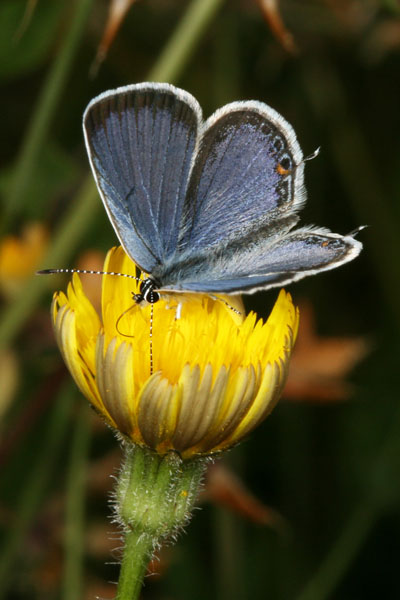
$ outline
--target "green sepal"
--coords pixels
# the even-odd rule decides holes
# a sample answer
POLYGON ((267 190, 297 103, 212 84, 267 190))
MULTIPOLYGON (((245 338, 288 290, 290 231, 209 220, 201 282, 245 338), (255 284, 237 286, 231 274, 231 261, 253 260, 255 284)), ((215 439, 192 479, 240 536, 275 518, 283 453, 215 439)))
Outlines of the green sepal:
POLYGON ((176 536, 180 529, 186 525, 190 518, 191 514, 208 460, 203 458, 184 460, 175 452, 169 452, 164 455, 160 455, 150 449, 131 444, 126 444, 124 461, 121 468, 115 493, 115 511, 117 519, 125 531, 134 530, 138 534, 144 534, 153 539, 154 547, 164 539, 176 536))

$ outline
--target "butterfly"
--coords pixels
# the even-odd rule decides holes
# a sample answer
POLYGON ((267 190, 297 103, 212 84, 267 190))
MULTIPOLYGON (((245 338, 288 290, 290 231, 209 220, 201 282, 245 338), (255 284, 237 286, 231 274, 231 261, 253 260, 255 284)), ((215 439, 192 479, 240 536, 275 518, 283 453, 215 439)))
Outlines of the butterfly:
POLYGON ((310 227, 294 228, 299 219, 298 213, 306 199, 304 183, 304 159, 293 128, 280 114, 266 104, 256 101, 237 101, 222 107, 204 122, 200 105, 188 92, 166 83, 140 83, 105 92, 93 99, 84 111, 83 124, 86 146, 92 170, 107 213, 124 250, 146 276, 135 299, 138 304, 144 300, 154 303, 161 293, 199 292, 209 294, 227 294, 248 293, 288 284, 310 275, 337 267, 355 258, 361 251, 363 245, 350 234, 343 236, 322 228, 310 227))

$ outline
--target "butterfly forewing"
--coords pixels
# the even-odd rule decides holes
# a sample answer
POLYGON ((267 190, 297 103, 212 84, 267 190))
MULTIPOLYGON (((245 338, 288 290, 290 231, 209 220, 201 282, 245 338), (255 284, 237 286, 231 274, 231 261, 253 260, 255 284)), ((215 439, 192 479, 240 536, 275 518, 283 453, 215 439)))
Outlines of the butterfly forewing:
POLYGON ((122 244, 129 256, 145 271, 150 273, 176 251, 179 226, 202 111, 194 97, 167 84, 147 84, 125 87, 103 94, 90 103, 84 115, 84 127, 87 147, 93 171, 108 214, 122 244))

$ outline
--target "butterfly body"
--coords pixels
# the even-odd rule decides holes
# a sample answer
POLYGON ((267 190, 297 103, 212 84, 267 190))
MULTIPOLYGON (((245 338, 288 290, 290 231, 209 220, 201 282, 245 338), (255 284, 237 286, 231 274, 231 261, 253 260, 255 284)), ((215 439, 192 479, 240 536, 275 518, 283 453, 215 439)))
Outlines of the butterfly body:
POLYGON ((158 286, 154 280, 150 278, 145 278, 147 279, 142 280, 140 286, 140 290, 138 294, 133 294, 133 298, 136 304, 140 304, 144 302, 151 304, 155 303, 161 298, 156 290, 158 286))
POLYGON ((158 293, 189 292, 235 294, 284 285, 315 273, 333 268, 353 259, 362 249, 361 243, 350 236, 342 236, 321 228, 307 227, 293 229, 299 220, 298 211, 305 202, 304 159, 292 127, 274 110, 259 101, 235 102, 219 109, 204 123, 199 104, 189 93, 168 84, 144 83, 116 89, 100 95, 89 104, 83 118, 84 133, 91 166, 106 210, 123 247, 132 260, 149 276, 136 301, 156 299, 158 293))

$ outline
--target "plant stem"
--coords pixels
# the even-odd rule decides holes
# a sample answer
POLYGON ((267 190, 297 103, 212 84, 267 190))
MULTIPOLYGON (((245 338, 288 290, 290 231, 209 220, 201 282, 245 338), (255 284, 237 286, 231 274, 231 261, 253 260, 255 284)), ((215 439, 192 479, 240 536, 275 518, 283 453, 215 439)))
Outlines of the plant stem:
MULTIPOLYGON (((77 243, 87 229, 95 211, 100 208, 97 191, 92 180, 88 178, 84 183, 69 212, 55 234, 51 245, 43 262, 43 267, 62 265, 67 261, 71 250, 77 243)), ((0 322, 0 347, 4 347, 11 343, 22 325, 29 316, 42 295, 48 288, 48 280, 44 277, 33 275, 21 290, 17 298, 2 311, 0 322)))
POLYGON ((133 530, 125 534, 125 541, 124 552, 119 579, 116 600, 136 600, 140 595, 142 584, 148 564, 151 559, 154 549, 152 536, 137 532, 133 530))
POLYGON ((117 600, 133 600, 139 597, 145 572, 154 550, 166 539, 173 539, 188 522, 195 502, 202 477, 207 463, 201 458, 184 461, 174 451, 161 456, 150 449, 130 444, 124 445, 125 457, 119 475, 115 495, 115 516, 124 532, 125 544, 117 595, 117 600))
POLYGON ((224 0, 193 0, 164 49, 158 61, 149 74, 149 80, 156 81, 166 81, 171 82, 175 81, 184 68, 184 67, 202 36, 224 0))
POLYGON ((400 323, 398 307, 400 302, 400 264, 398 260, 393 261, 391 257, 400 255, 400 241, 398 230, 396 209, 388 200, 388 196, 381 184, 380 175, 377 171, 374 155, 369 152, 368 139, 358 121, 358 115, 352 114, 347 97, 347 90, 340 73, 335 71, 331 62, 325 65, 320 60, 317 67, 310 68, 310 64, 304 74, 305 87, 313 109, 328 133, 336 168, 351 201, 359 223, 373 224, 374 235, 367 230, 362 236, 369 248, 370 257, 375 261, 375 272, 379 280, 388 306, 392 312, 397 328, 400 329, 400 323), (379 197, 379 210, 376 210, 376 201, 379 197), (355 173, 363 173, 363 177, 356 177, 355 173))
POLYGON ((376 521, 377 515, 377 511, 375 506, 367 503, 364 505, 358 506, 354 514, 352 514, 328 555, 322 563, 316 573, 311 579, 305 588, 297 598, 297 600, 322 600, 331 597, 335 589, 344 576, 366 539, 376 521))
POLYGON ((0 599, 6 597, 10 582, 11 569, 24 537, 40 504, 45 492, 46 487, 64 441, 66 431, 73 398, 76 394, 74 385, 70 381, 55 400, 53 410, 45 437, 34 467, 30 471, 29 476, 21 493, 15 515, 14 526, 9 530, 9 534, 0 552, 1 557, 0 568, 0 599))
POLYGON ((89 409, 86 404, 81 404, 76 417, 75 429, 72 440, 67 486, 65 528, 65 539, 64 544, 65 552, 62 600, 75 600, 82 597, 83 543, 85 487, 87 464, 87 458, 90 440, 90 430, 89 409))
POLYGON ((400 409, 393 416, 391 427, 385 435, 385 440, 377 454, 375 461, 371 466, 370 484, 363 495, 363 501, 356 507, 327 555, 311 579, 301 593, 297 596, 297 600, 322 600, 333 597, 335 591, 363 546, 377 520, 385 509, 389 501, 380 483, 380 479, 395 480, 399 469, 398 457, 400 456, 399 448, 400 432, 400 409))
MULTIPOLYGON (((174 82, 184 69, 196 44, 200 41, 202 34, 206 29, 223 0, 194 0, 173 34, 164 51, 148 76, 148 80, 160 80, 174 82)), ((69 259, 73 250, 84 236, 93 221, 93 213, 102 206, 91 174, 85 179, 68 215, 55 233, 53 242, 43 262, 43 268, 65 266, 69 259)), ((34 276, 29 279, 11 305, 5 308, 0 318, 0 347, 9 345, 13 340, 49 286, 44 278, 34 276)), ((22 156, 17 166, 15 178, 21 177, 22 156)), ((33 150, 29 150, 26 155, 33 156, 33 150)), ((82 0, 83 5, 93 0, 82 0)), ((34 139, 38 140, 40 136, 36 133, 34 139)), ((28 144, 33 147, 33 141, 28 144)), ((25 173, 22 178, 27 178, 25 173)), ((39 120, 38 116, 33 118, 39 120)), ((44 127, 42 123, 40 130, 44 127)))
POLYGON ((54 115, 74 58, 80 42, 93 0, 74 0, 74 13, 62 44, 49 72, 36 104, 36 109, 25 136, 14 171, 10 194, 4 205, 4 211, 2 221, 2 233, 11 219, 18 214, 22 200, 25 196, 29 196, 28 190, 34 169, 54 115))
POLYGON ((237 516, 232 514, 224 508, 218 507, 214 507, 213 513, 214 521, 213 527, 215 536, 216 569, 217 577, 217 597, 221 600, 229 600, 235 598, 244 598, 249 597, 245 589, 243 544, 241 524, 237 516))

